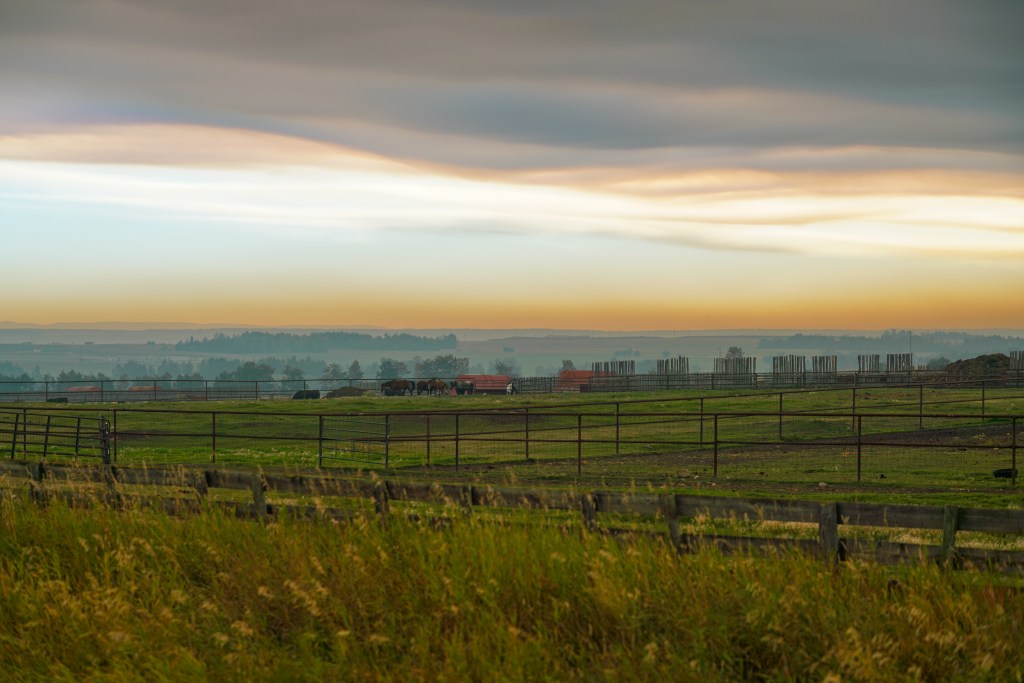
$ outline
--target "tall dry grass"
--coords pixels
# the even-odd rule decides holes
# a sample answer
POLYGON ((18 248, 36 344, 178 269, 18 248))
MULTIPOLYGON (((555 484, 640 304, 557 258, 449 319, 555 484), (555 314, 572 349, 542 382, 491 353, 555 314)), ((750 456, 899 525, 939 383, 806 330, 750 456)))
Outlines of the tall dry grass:
POLYGON ((809 556, 725 557, 712 550, 679 557, 662 541, 641 539, 628 543, 583 532, 459 519, 441 530, 395 518, 384 528, 371 518, 340 524, 284 520, 266 525, 213 512, 181 520, 146 511, 73 510, 56 503, 41 509, 25 500, 0 501, 0 670, 6 680, 205 680, 228 681, 291 680, 683 680, 1021 680, 1024 669, 1024 597, 999 577, 920 566, 895 570, 868 564, 845 565, 833 570, 809 556))

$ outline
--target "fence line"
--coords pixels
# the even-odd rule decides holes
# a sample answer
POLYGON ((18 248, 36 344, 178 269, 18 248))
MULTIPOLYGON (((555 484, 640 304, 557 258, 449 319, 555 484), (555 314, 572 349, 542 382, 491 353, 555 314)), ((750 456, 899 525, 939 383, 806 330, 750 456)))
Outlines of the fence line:
MULTIPOLYGON (((30 453, 48 457, 91 455, 107 461, 155 460, 154 451, 174 452, 177 460, 217 462, 241 449, 251 453, 240 461, 259 461, 253 454, 288 449, 280 464, 315 461, 318 466, 350 462, 368 466, 461 465, 530 460, 575 460, 576 474, 582 474, 584 463, 599 470, 601 458, 617 455, 669 453, 687 457, 718 477, 723 469, 739 473, 753 464, 771 462, 773 472, 785 471, 786 465, 817 456, 818 460, 803 467, 833 465, 840 480, 863 481, 866 462, 883 475, 902 472, 900 463, 885 455, 897 452, 909 462, 913 451, 970 453, 975 459, 974 472, 990 472, 1016 485, 1018 477, 1018 433, 1023 414, 1010 412, 950 413, 926 412, 919 393, 916 412, 836 409, 796 410, 788 408, 780 392, 775 411, 711 410, 703 399, 688 412, 640 410, 650 402, 603 404, 575 410, 530 407, 471 411, 425 411, 354 414, 305 414, 246 411, 199 411, 117 407, 87 419, 68 407, 35 412, 29 409, 0 411, 0 447, 9 459, 30 453), (789 461, 773 455, 785 451, 789 461), (93 426, 83 432, 83 419, 93 426), (149 455, 133 456, 141 448, 149 455), (74 432, 74 451, 68 444, 74 432)), ((941 467, 929 462, 927 466, 941 473, 941 467)))
POLYGON ((663 526, 657 533, 668 540, 680 551, 691 551, 710 543, 725 549, 798 548, 818 554, 829 563, 849 559, 871 559, 884 563, 927 560, 958 569, 967 565, 1020 573, 1024 568, 1024 552, 956 545, 959 531, 1018 536, 1024 534, 1024 511, 1018 510, 771 499, 742 499, 695 495, 622 492, 607 490, 556 490, 353 479, 317 475, 182 468, 167 469, 53 465, 40 462, 0 462, 0 484, 9 479, 28 479, 32 498, 41 503, 59 497, 74 505, 105 503, 118 507, 135 504, 158 506, 172 513, 199 512, 213 503, 209 498, 210 489, 251 491, 252 503, 229 503, 237 514, 263 519, 282 514, 336 519, 354 516, 369 508, 289 505, 268 501, 268 493, 373 501, 373 512, 383 520, 401 511, 421 516, 422 508, 406 506, 427 503, 457 506, 466 515, 476 510, 579 511, 584 527, 595 532, 635 533, 636 529, 613 526, 623 516, 643 517, 663 526), (683 533, 681 523, 688 520, 766 521, 817 526, 817 539, 683 533), (840 528, 864 527, 942 531, 939 545, 899 543, 840 536, 840 528), (133 498, 126 486, 171 488, 179 495, 171 497, 158 491, 133 498), (106 493, 77 491, 64 485, 76 483, 101 484, 106 493), (194 490, 194 496, 180 497, 182 485, 194 490), (610 524, 598 523, 606 515, 610 524))
MULTIPOLYGON (((380 391, 381 379, 233 380, 189 380, 136 379, 132 380, 29 381, 0 380, 0 402, 104 403, 109 402, 251 400, 324 397, 334 392, 338 395, 380 391)), ((754 388, 811 387, 865 387, 920 383, 933 386, 956 386, 964 383, 961 377, 941 371, 905 370, 901 359, 885 371, 834 371, 835 361, 833 357, 816 357, 816 366, 809 372, 805 366, 777 365, 771 373, 754 373, 754 358, 723 359, 715 373, 690 373, 685 358, 680 357, 680 363, 663 365, 667 372, 655 374, 599 374, 577 389, 583 392, 653 391, 690 389, 727 390, 754 388), (798 371, 783 371, 783 368, 803 367, 798 371)), ((566 385, 554 377, 514 378, 518 393, 564 393, 566 385)), ((991 385, 1024 387, 1024 367, 1017 367, 1002 374, 976 379, 969 382, 987 382, 991 385)))

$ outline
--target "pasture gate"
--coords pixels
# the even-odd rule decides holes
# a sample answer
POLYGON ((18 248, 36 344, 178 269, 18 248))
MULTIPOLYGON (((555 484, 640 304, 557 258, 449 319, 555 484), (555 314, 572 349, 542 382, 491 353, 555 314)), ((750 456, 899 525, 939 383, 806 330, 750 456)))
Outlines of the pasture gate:
POLYGON ((110 464, 110 423, 102 417, 91 417, 73 414, 39 413, 23 410, 2 410, 0 415, 0 453, 11 459, 17 457, 38 456, 44 459, 50 456, 61 456, 95 458, 106 464, 110 464))
POLYGON ((353 415, 353 416, 320 416, 319 463, 322 467, 325 460, 330 460, 357 463, 363 465, 375 465, 387 468, 389 463, 390 420, 388 415, 370 416, 353 415))

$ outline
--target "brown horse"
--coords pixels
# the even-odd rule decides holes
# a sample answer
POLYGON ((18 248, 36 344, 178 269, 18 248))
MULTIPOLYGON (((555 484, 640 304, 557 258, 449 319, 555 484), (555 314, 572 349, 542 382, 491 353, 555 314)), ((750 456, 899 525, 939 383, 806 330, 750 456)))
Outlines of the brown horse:
POLYGON ((445 395, 448 391, 448 387, 447 383, 441 380, 435 378, 430 380, 426 383, 427 385, 429 395, 445 395))
POLYGON ((385 395, 403 395, 407 392, 412 396, 416 387, 415 383, 410 380, 400 379, 393 379, 381 384, 381 392, 385 395))
POLYGON ((424 380, 420 380, 416 382, 416 394, 420 395, 425 392, 432 394, 432 392, 430 389, 430 382, 424 380))

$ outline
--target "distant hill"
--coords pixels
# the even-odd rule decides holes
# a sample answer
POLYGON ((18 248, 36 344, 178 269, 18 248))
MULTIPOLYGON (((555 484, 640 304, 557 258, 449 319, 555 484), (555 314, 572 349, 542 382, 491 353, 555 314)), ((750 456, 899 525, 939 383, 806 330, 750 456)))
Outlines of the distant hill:
POLYGON ((456 349, 458 344, 454 333, 438 337, 427 337, 404 333, 377 335, 342 331, 314 332, 309 334, 251 331, 235 335, 217 334, 209 338, 187 340, 174 344, 177 351, 251 354, 256 353, 324 353, 335 349, 389 351, 435 351, 456 349))

